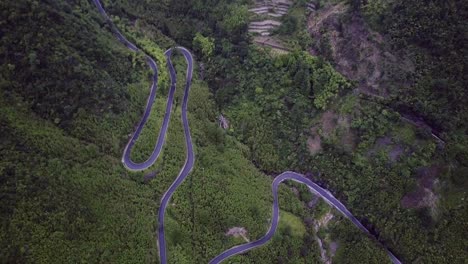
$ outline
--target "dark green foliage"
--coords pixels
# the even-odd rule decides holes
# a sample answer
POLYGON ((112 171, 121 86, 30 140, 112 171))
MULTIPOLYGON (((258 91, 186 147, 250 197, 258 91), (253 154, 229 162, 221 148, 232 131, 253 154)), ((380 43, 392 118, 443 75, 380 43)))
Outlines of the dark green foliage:
MULTIPOLYGON (((381 25, 397 49, 408 47, 417 67, 414 87, 399 90, 394 101, 385 106, 353 98, 351 103, 338 100, 352 86, 326 62, 299 51, 277 57, 251 46, 247 36, 246 1, 199 0, 177 1, 116 0, 104 3, 111 17, 126 36, 158 59, 161 82, 153 113, 131 156, 137 161, 143 161, 152 150, 165 104, 167 77, 161 51, 174 45, 195 46, 196 58, 204 60, 203 74, 205 82, 194 80, 189 106, 189 119, 196 152, 196 164, 189 178, 175 193, 167 212, 168 260, 172 263, 206 263, 221 251, 245 241, 224 235, 232 226, 246 227, 250 241, 266 233, 271 211, 270 178, 258 170, 273 173, 284 170, 315 171, 313 179, 333 192, 386 245, 405 262, 436 263, 463 263, 466 255, 464 231, 466 227, 466 177, 468 155, 466 133, 466 36, 462 33, 466 23, 466 6, 460 1, 398 1, 379 9, 379 21, 391 21, 381 25), (306 144, 310 129, 324 111, 342 109, 353 121, 350 128, 356 135, 356 148, 347 152, 332 139, 324 141, 322 154, 310 156, 306 144), (428 209, 405 209, 400 205, 401 198, 415 187, 417 169, 436 162, 448 165, 440 175, 440 198, 436 216, 428 209), (392 108, 405 110, 425 117, 447 140, 446 151, 437 151, 429 131, 417 132, 402 124, 392 108), (390 163, 385 149, 372 152, 378 139, 392 135, 392 143, 403 145, 405 156, 390 163), (219 108, 231 123, 230 131, 224 131, 215 124, 219 108)), ((90 1, 42 1, 20 0, 0 2, 0 241, 2 262, 35 263, 156 263, 158 256, 154 234, 157 229, 156 216, 160 198, 178 173, 184 161, 185 149, 180 121, 180 102, 183 90, 185 65, 181 58, 175 57, 179 85, 166 146, 160 159, 148 172, 128 173, 120 163, 121 152, 135 123, 139 120, 148 91, 150 73, 141 55, 129 51, 117 41, 90 1), (156 173, 155 179, 143 181, 143 176, 156 173)), ((240 263, 318 263, 320 257, 310 220, 324 214, 329 208, 321 202, 312 212, 299 199, 307 203, 313 198, 303 186, 288 183, 280 189, 280 208, 292 217, 309 221, 304 234, 298 235, 294 226, 283 223, 271 243, 231 260, 240 263), (297 196, 290 187, 298 188, 297 196)), ((340 245, 334 261, 346 263, 377 263, 387 259, 384 251, 344 219, 339 219, 327 231, 340 245)), ((280 37, 290 37, 294 48, 306 48, 310 40, 305 33, 304 0, 296 3, 286 18, 280 37)))
POLYGON ((134 63, 128 58, 134 55, 123 52, 123 48, 115 43, 108 45, 112 38, 109 33, 105 33, 105 37, 98 37, 99 17, 88 13, 83 15, 76 9, 80 4, 89 8, 87 1, 55 2, 57 1, 3 1, 0 7, 2 20, 0 45, 2 50, 0 59, 2 78, 1 85, 6 97, 11 93, 20 94, 38 115, 66 128, 81 109, 89 113, 96 113, 106 111, 116 114, 120 113, 129 107, 125 99, 129 97, 124 85, 135 81, 140 76, 134 72, 142 71, 144 65, 143 60, 135 58, 134 63))
POLYGON ((373 244, 371 240, 366 238, 366 235, 359 230, 352 227, 350 223, 346 221, 342 222, 341 221, 335 223, 331 228, 332 239, 340 241, 343 243, 339 248, 333 260, 339 263, 373 263, 377 264, 384 263, 391 263, 383 249, 378 247, 375 242, 373 244))
POLYGON ((41 262, 46 263, 73 263, 81 261, 94 262, 140 262, 155 258, 154 241, 151 235, 155 220, 147 215, 156 205, 152 198, 152 190, 147 187, 126 179, 126 173, 121 166, 117 166, 118 159, 101 152, 96 145, 87 143, 66 135, 63 131, 51 123, 29 112, 24 103, 18 99, 6 101, 2 94, 1 100, 1 113, 2 135, 0 172, 2 185, 1 192, 7 196, 6 200, 2 198, 2 205, 1 222, 1 261, 29 263, 41 262))
MULTIPOLYGON (((155 263, 158 257, 154 235, 157 229, 156 216, 160 198, 177 174, 184 160, 184 144, 180 120, 180 102, 184 87, 178 87, 175 107, 163 156, 149 172, 129 174, 120 163, 120 155, 134 124, 139 120, 148 91, 150 76, 141 54, 132 53, 116 40, 92 3, 85 1, 30 1, 2 2, 1 40, 0 143, 1 222, 0 241, 2 262, 41 263, 155 263), (157 174, 149 183, 143 184, 143 175, 157 174)), ((217 127, 215 107, 212 96, 205 83, 194 80, 189 106, 189 118, 196 151, 197 163, 191 175, 174 196, 168 209, 168 229, 169 261, 176 263, 205 263, 226 248, 244 242, 224 235, 232 226, 245 226, 252 241, 266 232, 271 209, 270 178, 260 173, 245 157, 247 148, 217 127)), ((118 1, 109 4, 110 16, 128 37, 158 59, 160 72, 160 88, 154 111, 131 157, 138 161, 145 159, 153 146, 165 101, 167 74, 160 58, 162 49, 175 43, 163 33, 172 37, 187 36, 177 30, 186 28, 178 23, 174 29, 168 28, 172 22, 185 23, 173 19, 187 7, 179 4, 170 6, 154 1, 150 3, 118 1), (155 16, 155 11, 167 12, 167 16, 155 16)), ((287 234, 287 240, 278 239, 266 249, 281 257, 280 250, 286 242, 295 258, 301 259, 295 245, 304 247, 301 238, 287 234)), ((234 43, 244 37, 241 26, 236 34, 219 33, 234 43)), ((270 263, 261 253, 253 252, 251 258, 260 263, 270 263)), ((183 73, 185 65, 176 57, 177 72, 183 73)), ((186 26, 191 45, 193 28, 186 26)), ((312 248, 303 252, 310 257, 315 254, 312 248)), ((233 5, 231 10, 236 13, 243 5, 233 5)), ((178 85, 184 85, 183 74, 179 74, 178 85)), ((289 207, 296 200, 289 199, 289 207)))
POLYGON ((405 1, 396 0, 390 5, 385 5, 383 22, 378 25, 390 38, 394 48, 404 51, 413 61, 416 67, 414 86, 401 88, 398 92, 398 101, 394 103, 400 108, 404 107, 423 116, 436 130, 445 131, 456 130, 462 128, 466 135, 467 114, 468 110, 466 90, 467 84, 467 62, 468 47, 466 34, 468 10, 466 3, 457 0, 443 1, 434 0, 426 1, 419 1, 415 0, 405 1))
POLYGON ((235 125, 232 130, 237 137, 251 148, 251 158, 263 171, 281 172, 302 158, 297 151, 300 147, 300 142, 305 140, 305 134, 310 126, 313 115, 320 109, 327 107, 331 100, 337 96, 340 90, 350 87, 349 83, 340 75, 333 70, 330 65, 303 52, 299 52, 273 58, 269 58, 257 50, 251 48, 247 63, 241 66, 233 66, 228 73, 227 80, 235 80, 233 76, 238 76, 237 80, 226 84, 215 93, 219 103, 230 109, 227 113, 235 125))

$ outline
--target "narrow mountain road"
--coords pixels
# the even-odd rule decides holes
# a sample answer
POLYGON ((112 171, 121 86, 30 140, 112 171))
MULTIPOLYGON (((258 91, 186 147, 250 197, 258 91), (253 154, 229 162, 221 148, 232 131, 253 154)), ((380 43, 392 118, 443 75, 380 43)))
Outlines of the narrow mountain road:
MULTIPOLYGON (((122 159, 123 164, 128 170, 135 171, 145 170, 155 163, 161 152, 169 124, 176 85, 176 73, 171 60, 173 49, 178 50, 185 57, 187 65, 185 90, 182 105, 181 117, 183 125, 186 147, 186 159, 184 165, 175 180, 162 197, 161 204, 158 214, 158 243, 160 259, 161 263, 167 264, 167 253, 165 236, 164 221, 166 209, 172 195, 185 179, 191 171, 194 165, 194 154, 192 140, 187 115, 187 107, 191 84, 193 69, 193 59, 191 53, 186 49, 182 47, 175 47, 177 48, 167 50, 165 54, 170 75, 171 85, 167 101, 166 111, 161 129, 153 152, 147 160, 142 163, 134 163, 130 157, 131 151, 149 117, 156 96, 158 76, 158 70, 156 62, 149 55, 145 54, 148 63, 154 73, 149 97, 148 97, 144 114, 140 121, 136 130, 130 139, 125 148, 122 159)), ((312 192, 322 198, 330 205, 335 208, 351 221, 360 229, 366 233, 370 234, 368 230, 352 215, 350 211, 327 190, 322 188, 302 175, 294 172, 286 171, 275 178, 272 185, 272 189, 274 201, 272 208, 273 212, 271 224, 267 233, 260 239, 228 249, 210 261, 210 264, 217 264, 231 257, 245 252, 265 244, 272 238, 278 226, 279 220, 278 188, 281 183, 286 180, 292 180, 307 185, 312 192)), ((120 41, 131 50, 135 52, 143 52, 125 38, 115 26, 106 13, 99 0, 93 0, 100 13, 111 26, 113 32, 120 41)), ((389 250, 385 249, 393 263, 397 264, 401 263, 389 250)))
MULTIPOLYGON (((122 160, 123 165, 129 170, 134 171, 139 171, 147 169, 155 163, 161 152, 164 145, 167 131, 172 111, 173 102, 176 85, 176 73, 171 60, 172 54, 174 49, 170 48, 165 54, 170 75, 171 85, 168 96, 164 119, 154 150, 148 159, 142 163, 135 163, 130 159, 131 150, 138 139, 145 124, 146 124, 156 97, 158 74, 157 64, 149 55, 145 54, 147 60, 149 65, 153 71, 153 78, 149 96, 147 100, 145 111, 134 133, 127 144, 124 150, 122 160)), ((187 115, 187 108, 193 71, 193 59, 191 53, 186 49, 182 47, 175 47, 185 58, 187 65, 186 78, 186 82, 182 105, 181 117, 183 125, 186 147, 186 159, 184 164, 176 179, 162 197, 161 204, 158 213, 158 243, 160 259, 163 264, 167 263, 167 251, 164 224, 166 209, 172 195, 192 170, 194 163, 194 154, 192 140, 187 115)), ((111 26, 118 39, 131 50, 135 52, 143 52, 125 38, 114 25, 107 15, 99 0, 93 0, 99 11, 111 26)))
MULTIPOLYGON (((321 187, 304 176, 298 173, 286 171, 275 178, 272 185, 273 201, 272 211, 273 211, 271 224, 266 234, 258 240, 248 243, 233 247, 225 251, 210 261, 210 264, 217 264, 235 255, 243 253, 252 249, 263 245, 269 241, 273 236, 278 226, 279 220, 278 190, 279 186, 283 181, 290 180, 306 185, 312 193, 320 197, 331 206, 338 210, 341 213, 360 229, 366 233, 370 234, 368 230, 356 219, 348 209, 327 190, 321 187)), ((402 264, 389 250, 384 247, 391 260, 395 264, 402 264)))

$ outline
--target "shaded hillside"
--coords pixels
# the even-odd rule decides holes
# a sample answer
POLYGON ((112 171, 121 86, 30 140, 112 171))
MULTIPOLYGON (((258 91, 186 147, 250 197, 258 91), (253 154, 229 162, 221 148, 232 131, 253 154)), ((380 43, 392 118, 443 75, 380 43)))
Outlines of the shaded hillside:
MULTIPOLYGON (((303 48, 309 46, 311 37, 306 34, 305 8, 310 1, 295 1, 278 33, 296 48, 289 53, 275 56, 255 46, 247 33, 249 20, 248 1, 199 0, 181 1, 116 0, 103 3, 111 18, 125 36, 156 59, 160 70, 158 95, 151 115, 131 155, 136 160, 144 160, 152 150, 163 114, 168 77, 162 51, 177 44, 193 50, 197 66, 193 83, 188 112, 197 163, 190 175, 175 193, 167 209, 166 231, 169 263, 206 263, 225 249, 245 242, 244 238, 227 235, 234 227, 244 231, 245 240, 256 240, 267 231, 271 216, 271 176, 286 169, 302 172, 338 197, 367 228, 403 262, 463 263, 465 259, 467 144, 466 133, 464 38, 461 34, 465 9, 458 1, 431 1, 426 7, 413 0, 377 7, 384 1, 368 1, 372 6, 353 1, 355 9, 348 12, 345 4, 317 10, 317 16, 335 8, 339 11, 324 17, 316 37, 318 57, 312 56, 303 48), (398 112, 405 112, 421 118, 437 130, 447 143, 442 150, 428 132, 406 123, 398 112), (334 38, 336 51, 321 52, 320 38, 328 34, 334 38), (411 76, 400 75, 400 53, 410 54, 408 68, 411 76), (216 123, 219 112, 229 120, 229 129, 221 130, 216 123), (353 92, 357 89, 386 97, 362 97, 353 92), (449 24, 441 21, 453 15, 449 24), (366 20, 381 24, 365 25, 366 20), (439 22, 442 29, 432 30, 439 22), (361 6, 365 12, 357 16, 361 6), (423 19, 429 13, 432 20, 423 19)), ((121 153, 143 110, 151 78, 149 70, 141 55, 128 50, 111 34, 111 29, 89 0, 20 0, 0 2, 0 208, 0 263, 158 263, 158 255, 155 237, 158 224, 155 217, 161 196, 177 175, 185 159, 184 136, 179 119, 185 64, 181 57, 175 56, 174 61, 179 80, 166 145, 159 161, 147 171, 130 174, 121 164, 121 153)), ((240 263, 316 263, 330 251, 332 261, 340 263, 381 263, 388 260, 384 250, 323 202, 317 201, 305 187, 290 183, 280 188, 281 223, 271 243, 231 259, 240 263)))
POLYGON ((344 3, 333 5, 327 5, 320 9, 311 13, 308 20, 308 29, 314 41, 311 51, 314 54, 326 57, 336 68, 341 73, 348 78, 357 82, 357 87, 361 93, 385 97, 389 96, 402 86, 411 81, 404 78, 414 72, 414 67, 411 61, 406 59, 402 54, 398 55, 392 51, 383 36, 369 27, 361 16, 350 12, 350 7, 344 3))
MULTIPOLYGON (((409 261, 436 262, 445 263, 452 262, 461 263, 466 254, 462 249, 463 237, 453 230, 465 228, 460 223, 466 219, 466 194, 461 190, 467 186, 466 177, 462 176, 466 169, 467 139, 466 135, 467 99, 464 89, 466 78, 466 42, 462 28, 466 27, 466 6, 458 1, 326 1, 320 10, 311 13, 309 20, 309 30, 314 40, 311 52, 328 59, 340 73, 355 81, 359 92, 337 100, 331 110, 319 115, 311 131, 307 143, 312 155, 313 169, 320 168, 329 182, 341 186, 349 186, 358 177, 348 176, 357 168, 364 179, 367 170, 381 180, 393 178, 392 193, 402 188, 400 194, 386 196, 388 206, 392 207, 391 200, 399 218, 405 215, 415 214, 416 218, 404 223, 392 224, 394 231, 382 231, 393 233, 393 243, 398 243, 409 261), (409 230, 420 230, 416 236, 419 246, 413 245, 411 238, 398 235, 403 225, 409 230), (444 250, 438 250, 439 258, 426 253, 429 249, 434 252, 436 245, 444 250), (351 120, 351 127, 347 126, 343 120, 351 120), (353 157, 352 163, 347 162, 344 157, 353 157), (352 144, 343 142, 354 137, 352 144), (387 169, 380 172, 381 165, 387 169), (342 173, 340 167, 348 171, 342 173), (329 163, 330 158, 336 162, 329 163)), ((364 195, 366 183, 359 184, 359 195, 364 195)), ((378 199, 373 193, 366 198, 378 199)), ((386 184, 380 183, 377 188, 381 188, 386 184)), ((393 221, 386 219, 386 225, 393 221)), ((389 211, 381 215, 393 214, 389 211)), ((381 227, 375 230, 385 230, 381 227)))
MULTIPOLYGON (((128 51, 117 39, 89 1, 21 1, 1 2, 0 109, 0 188, 1 198, 0 263, 154 263, 159 260, 154 233, 157 229, 156 216, 160 198, 176 176, 184 160, 183 135, 179 118, 182 88, 176 91, 176 102, 163 156, 151 169, 141 173, 128 173, 121 164, 121 152, 142 112, 150 83, 149 70, 141 55, 128 51)), ((271 207, 270 178, 258 171, 246 157, 246 147, 217 127, 214 101, 206 83, 194 79, 188 113, 196 152, 197 162, 190 176, 175 194, 168 208, 167 227, 169 261, 176 263, 205 263, 226 248, 244 242, 224 235, 233 226, 243 226, 252 240, 261 236, 266 230, 271 207)), ((140 20, 128 15, 133 8, 150 10, 154 5, 131 5, 126 2, 123 8, 111 8, 111 16, 126 36, 157 59, 160 72, 160 85, 153 112, 132 154, 136 160, 144 159, 152 149, 163 113, 168 77, 161 51, 176 42, 151 24, 153 14, 143 13, 144 19, 140 20)), ((282 249, 293 248, 288 258, 318 258, 315 246, 305 247, 307 235, 287 232, 292 224, 283 222, 278 239, 261 250, 237 259, 254 260, 258 263, 270 263, 265 255, 286 256, 282 249)), ((283 208, 299 219, 313 214, 303 209, 290 190, 282 189, 283 208)), ((184 62, 175 56, 176 68, 179 73, 184 71, 184 62)), ((178 84, 184 84, 183 76, 179 76, 178 84)), ((235 26, 228 23, 227 27, 236 30, 235 26)))

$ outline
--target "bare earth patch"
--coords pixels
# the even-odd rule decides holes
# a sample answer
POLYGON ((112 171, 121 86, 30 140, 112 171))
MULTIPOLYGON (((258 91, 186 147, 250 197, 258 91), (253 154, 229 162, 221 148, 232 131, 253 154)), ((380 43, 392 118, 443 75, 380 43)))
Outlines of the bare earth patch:
MULTIPOLYGON (((322 262, 326 264, 330 264, 332 263, 331 256, 330 258, 328 253, 327 255, 327 250, 321 238, 316 235, 315 234, 315 238, 319 246, 322 262)), ((318 232, 320 228, 325 227, 327 226, 330 221, 334 216, 331 212, 327 212, 321 219, 317 220, 315 220, 314 225, 314 229, 316 233, 318 232)))
POLYGON ((321 138, 319 134, 317 132, 317 127, 313 127, 311 130, 311 135, 308 139, 307 142, 308 148, 311 154, 314 155, 318 154, 322 149, 321 144, 321 138))
POLYGON ((402 207, 407 208, 421 208, 426 207, 430 208, 433 215, 436 213, 436 210, 438 198, 434 191, 435 186, 437 182, 437 177, 441 170, 439 166, 433 165, 429 167, 424 167, 417 170, 418 183, 415 190, 407 194, 402 198, 401 203, 402 207))
POLYGON ((242 237, 246 242, 250 242, 248 238, 247 237, 247 230, 243 227, 233 227, 228 230, 225 235, 229 236, 233 236, 237 238, 240 237, 242 237))
POLYGON ((405 149, 403 145, 394 142, 390 136, 385 136, 377 139, 373 147, 369 150, 367 154, 371 156, 375 155, 378 152, 382 150, 386 150, 388 152, 387 157, 391 164, 397 162, 399 158, 405 154, 409 154, 407 150, 405 153, 405 149))
POLYGON ((275 50, 283 51, 285 53, 289 52, 288 51, 288 50, 282 42, 275 38, 268 36, 256 36, 253 38, 253 42, 260 46, 269 47, 275 50))
POLYGON ((340 140, 340 144, 344 150, 348 152, 353 152, 356 147, 357 143, 357 137, 355 133, 351 128, 351 124, 352 118, 348 115, 340 115, 337 122, 338 122, 338 126, 340 130, 340 134, 339 136, 340 140))
POLYGON ((390 48, 386 47, 384 39, 380 34, 371 30, 362 17, 348 13, 349 6, 343 3, 328 6, 311 13, 308 20, 308 29, 313 38, 316 42, 314 47, 309 51, 314 55, 320 55, 325 57, 332 62, 337 70, 346 77, 350 79, 358 82, 358 90, 362 93, 377 96, 384 97, 388 96, 390 88, 394 85, 396 87, 404 86, 406 80, 404 77, 406 73, 414 71, 412 64, 401 55, 397 55, 390 52, 390 48))
POLYGON ((336 127, 337 126, 338 116, 337 114, 330 110, 329 110, 325 112, 324 112, 321 119, 322 125, 322 133, 324 137, 328 138, 332 133, 336 127))
POLYGON ((329 246, 330 251, 330 255, 332 259, 334 257, 339 246, 340 245, 336 242, 332 241, 329 246))
POLYGON ((322 149, 322 139, 336 138, 337 142, 336 143, 342 147, 346 152, 351 152, 355 149, 356 145, 357 138, 355 134, 351 128, 351 120, 350 116, 346 115, 339 115, 333 111, 329 110, 323 113, 318 124, 311 128, 311 134, 307 141, 308 148, 311 154, 314 155, 318 154, 322 149), (321 128, 320 134, 319 132, 318 128, 321 128))

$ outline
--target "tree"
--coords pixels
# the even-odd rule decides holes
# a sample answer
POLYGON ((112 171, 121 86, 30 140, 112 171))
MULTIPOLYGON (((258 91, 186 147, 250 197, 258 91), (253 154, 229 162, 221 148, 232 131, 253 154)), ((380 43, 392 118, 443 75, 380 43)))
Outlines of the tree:
POLYGON ((350 0, 350 4, 352 9, 352 11, 356 12, 360 11, 362 4, 362 0, 350 0))
POLYGON ((214 39, 210 37, 204 37, 201 33, 197 32, 193 40, 193 46, 195 50, 201 52, 205 58, 208 58, 212 56, 214 49, 215 45, 214 44, 214 39))
POLYGON ((222 22, 222 27, 229 33, 240 33, 240 30, 241 32, 243 28, 246 28, 248 21, 249 17, 249 13, 247 7, 242 5, 235 5, 235 4, 229 6, 227 12, 226 12, 222 22))

